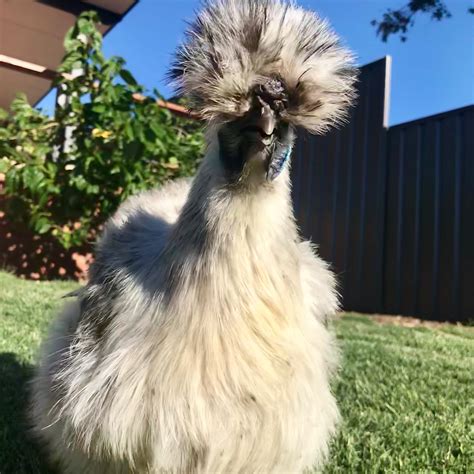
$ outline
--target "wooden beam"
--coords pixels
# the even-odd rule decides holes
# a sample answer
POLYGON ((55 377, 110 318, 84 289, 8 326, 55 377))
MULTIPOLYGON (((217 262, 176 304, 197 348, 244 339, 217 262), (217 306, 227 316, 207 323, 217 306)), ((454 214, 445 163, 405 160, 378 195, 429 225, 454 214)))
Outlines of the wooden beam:
MULTIPOLYGON (((198 115, 190 111, 182 105, 160 99, 157 99, 156 102, 157 105, 168 110, 176 115, 186 118, 193 119, 199 119, 198 115)), ((133 96, 134 100, 141 102, 145 101, 147 97, 136 92, 133 96)))
POLYGON ((12 70, 48 80, 52 80, 57 76, 57 72, 49 69, 43 66, 24 61, 17 58, 13 58, 5 55, 0 54, 0 67, 12 70))
MULTIPOLYGON (((0 54, 0 66, 5 68, 51 81, 55 79, 59 73, 43 66, 31 63, 25 61, 0 54)), ((164 108, 175 114, 184 118, 195 119, 199 119, 198 115, 190 111, 183 106, 175 103, 166 101, 158 98, 155 103, 160 107, 164 108)), ((140 102, 146 100, 146 96, 138 93, 133 94, 133 99, 140 102)), ((62 73, 65 77, 69 76, 66 73, 62 73)))

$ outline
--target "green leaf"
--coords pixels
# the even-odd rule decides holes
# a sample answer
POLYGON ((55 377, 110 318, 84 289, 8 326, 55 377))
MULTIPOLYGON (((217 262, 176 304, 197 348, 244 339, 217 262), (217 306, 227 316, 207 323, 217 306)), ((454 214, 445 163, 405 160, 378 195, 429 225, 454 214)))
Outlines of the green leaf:
POLYGON ((11 162, 7 158, 3 158, 1 159, 0 160, 0 173, 7 173, 11 166, 11 162))
POLYGON ((88 185, 86 189, 89 194, 99 194, 100 190, 100 187, 97 185, 88 185))
POLYGON ((104 104, 98 103, 92 105, 91 109, 94 113, 99 114, 103 114, 105 111, 106 113, 107 108, 104 104))
POLYGON ((51 228, 51 224, 48 219, 44 217, 41 217, 35 221, 34 225, 35 231, 39 234, 44 234, 48 232, 51 228))
POLYGON ((122 69, 119 73, 120 77, 124 80, 126 84, 133 86, 137 86, 138 85, 137 82, 133 76, 128 70, 122 69))

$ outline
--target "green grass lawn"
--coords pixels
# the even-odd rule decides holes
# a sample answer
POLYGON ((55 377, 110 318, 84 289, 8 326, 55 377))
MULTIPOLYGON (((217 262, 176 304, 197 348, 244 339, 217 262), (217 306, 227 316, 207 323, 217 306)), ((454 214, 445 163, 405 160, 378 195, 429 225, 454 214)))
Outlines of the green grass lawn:
MULTIPOLYGON (((335 387, 343 416, 340 434, 333 444, 328 472, 356 473, 377 472, 474 472, 474 328, 446 326, 435 329, 401 327, 376 323, 368 317, 348 314, 342 317, 336 324, 336 331, 343 350, 342 367, 339 380, 335 387)), ((60 296, 74 288, 76 284, 59 282, 37 283, 20 280, 8 274, 0 272, 0 474, 21 474, 48 473, 37 449, 28 436, 24 414, 27 386, 38 345, 56 309, 61 305, 60 296)))

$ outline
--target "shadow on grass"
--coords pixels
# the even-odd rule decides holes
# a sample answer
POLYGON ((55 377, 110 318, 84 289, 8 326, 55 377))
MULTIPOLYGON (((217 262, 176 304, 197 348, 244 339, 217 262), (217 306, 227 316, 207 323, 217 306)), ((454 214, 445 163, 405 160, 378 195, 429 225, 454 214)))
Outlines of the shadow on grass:
POLYGON ((12 353, 0 353, 0 472, 16 474, 47 474, 51 473, 43 460, 44 456, 34 442, 30 433, 26 414, 28 402, 28 383, 33 373, 33 367, 18 360, 16 355, 12 353))

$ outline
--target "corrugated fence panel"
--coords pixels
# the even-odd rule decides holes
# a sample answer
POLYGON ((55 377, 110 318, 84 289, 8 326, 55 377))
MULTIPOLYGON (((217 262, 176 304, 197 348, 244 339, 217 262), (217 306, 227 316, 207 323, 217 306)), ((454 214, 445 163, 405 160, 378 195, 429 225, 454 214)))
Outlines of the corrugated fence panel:
POLYGON ((338 276, 345 308, 363 311, 378 311, 382 302, 381 278, 382 272, 383 219, 384 209, 383 198, 385 183, 384 147, 386 132, 384 125, 389 57, 362 67, 360 80, 358 105, 352 111, 350 124, 323 137, 312 137, 302 131, 299 136, 293 160, 293 196, 296 215, 303 235, 318 244, 320 255, 332 265, 338 276))
POLYGON ((456 205, 455 209, 456 215, 455 228, 456 242, 460 242, 456 246, 453 256, 455 267, 458 271, 456 275, 458 279, 456 283, 459 293, 459 313, 463 319, 474 318, 474 212, 474 107, 470 107, 464 114, 460 114, 457 123, 456 132, 457 134, 455 152, 457 166, 455 174, 456 184, 456 205))
POLYGON ((384 311, 393 314, 417 315, 421 317, 440 320, 461 321, 474 318, 474 164, 473 136, 474 126, 474 107, 471 106, 396 126, 388 131, 388 186, 387 191, 384 290, 384 311))

